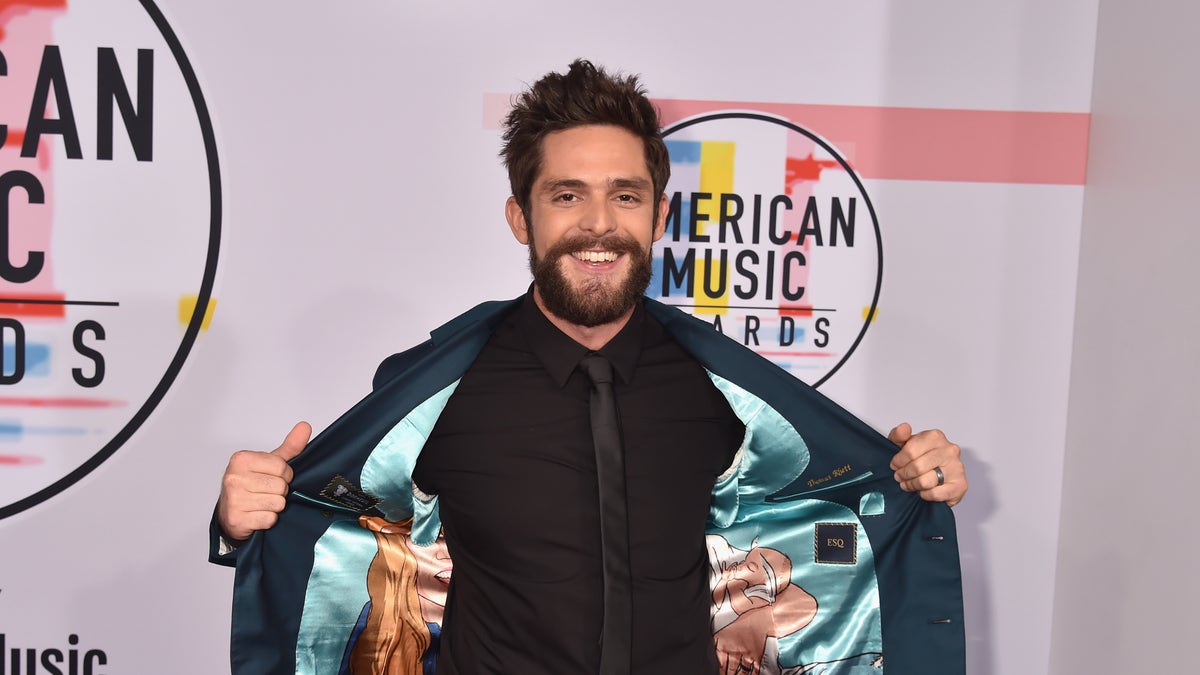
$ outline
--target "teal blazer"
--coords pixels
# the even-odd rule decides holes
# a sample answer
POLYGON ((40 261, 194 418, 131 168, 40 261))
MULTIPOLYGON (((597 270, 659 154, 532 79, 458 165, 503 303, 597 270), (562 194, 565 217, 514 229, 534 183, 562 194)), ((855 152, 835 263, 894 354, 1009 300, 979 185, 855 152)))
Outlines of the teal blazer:
MULTIPOLYGON (((772 547, 790 559, 790 575, 757 588, 757 596, 769 603, 782 582, 800 586, 817 601, 816 614, 804 628, 768 639, 763 672, 880 673, 956 675, 966 672, 961 581, 955 523, 949 507, 900 490, 888 465, 896 449, 887 439, 798 379, 714 330, 711 325, 649 298, 645 307, 704 368, 747 428, 734 464, 715 484, 708 523, 712 576, 715 584, 730 552, 772 547)), ((368 596, 364 578, 378 548, 373 534, 357 524, 359 514, 377 515, 395 521, 412 518, 412 544, 430 546, 441 530, 436 498, 414 491, 410 476, 423 443, 456 385, 501 321, 521 300, 481 304, 433 331, 429 340, 383 361, 375 377, 373 391, 317 436, 292 463, 295 473, 287 505, 274 528, 259 532, 232 553, 218 554, 216 524, 211 525, 210 561, 236 566, 231 646, 233 675, 288 673, 338 674, 368 596), (337 476, 352 494, 337 499, 337 476)), ((737 616, 714 607, 714 631, 737 616)))

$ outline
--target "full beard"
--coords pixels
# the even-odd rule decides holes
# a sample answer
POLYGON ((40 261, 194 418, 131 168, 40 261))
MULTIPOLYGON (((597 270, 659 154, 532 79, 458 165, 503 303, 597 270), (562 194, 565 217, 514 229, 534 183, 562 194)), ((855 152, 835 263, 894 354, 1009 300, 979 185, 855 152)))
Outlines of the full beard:
POLYGON ((529 245, 530 266, 536 287, 547 310, 556 316, 570 323, 590 328, 617 321, 636 304, 644 294, 652 278, 651 254, 632 239, 611 236, 607 237, 583 237, 558 242, 547 251, 544 257, 538 257, 532 240, 529 245), (591 278, 576 286, 562 273, 562 258, 577 252, 593 249, 598 247, 625 255, 629 260, 629 269, 624 279, 614 285, 609 279, 591 278))

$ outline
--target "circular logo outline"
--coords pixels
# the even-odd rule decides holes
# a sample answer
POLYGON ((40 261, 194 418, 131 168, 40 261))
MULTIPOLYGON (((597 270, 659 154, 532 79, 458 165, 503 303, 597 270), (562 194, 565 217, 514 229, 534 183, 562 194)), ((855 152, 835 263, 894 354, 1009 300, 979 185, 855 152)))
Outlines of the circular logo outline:
POLYGON ((208 166, 210 201, 209 238, 204 270, 195 308, 185 331, 180 345, 162 377, 147 399, 128 422, 98 451, 73 470, 49 485, 32 494, 0 507, 0 519, 17 514, 52 498, 73 485, 94 470, 123 446, 149 417, 173 384, 198 337, 210 300, 215 280, 220 247, 223 203, 218 153, 210 114, 194 70, 177 36, 153 0, 138 0, 155 24, 175 59, 192 99, 200 128, 208 166))
POLYGON ((882 236, 877 215, 872 202, 859 177, 846 160, 826 140, 788 120, 762 113, 742 111, 724 111, 726 112, 705 113, 679 121, 665 128, 662 133, 664 139, 676 132, 699 123, 724 119, 745 119, 768 122, 780 125, 805 136, 824 149, 848 174, 863 197, 871 218, 876 237, 877 259, 877 271, 874 291, 869 312, 860 331, 841 359, 822 377, 810 386, 815 389, 832 377, 845 363, 858 347, 875 317, 881 290, 883 271, 883 249, 882 236))

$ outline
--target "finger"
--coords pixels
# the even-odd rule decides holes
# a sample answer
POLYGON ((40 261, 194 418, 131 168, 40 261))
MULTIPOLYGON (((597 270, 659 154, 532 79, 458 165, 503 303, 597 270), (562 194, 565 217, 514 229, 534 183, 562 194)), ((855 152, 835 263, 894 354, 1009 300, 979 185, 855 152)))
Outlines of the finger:
MULTIPOLYGON (((238 539, 247 539, 255 531, 268 529, 274 526, 278 520, 278 512, 271 510, 244 512, 233 529, 245 533, 238 537, 238 539)), ((231 536, 235 532, 230 532, 231 536)))
POLYGON ((289 489, 288 483, 280 475, 254 472, 254 473, 227 476, 225 483, 226 491, 232 495, 241 494, 260 494, 282 496, 286 495, 289 489))
POLYGON ((941 430, 935 429, 918 432, 911 435, 892 459, 891 463, 892 469, 900 469, 915 459, 941 448, 952 445, 941 430))
POLYGON ((233 496, 244 493, 261 493, 283 495, 287 493, 290 468, 281 460, 266 453, 253 453, 259 457, 236 464, 232 462, 222 479, 222 494, 233 496))
POLYGON ((927 501, 942 501, 952 507, 961 502, 969 487, 968 483, 965 479, 926 490, 923 490, 918 493, 921 498, 927 501))
POLYGON ((237 522, 231 522, 227 519, 219 516, 219 524, 220 533, 228 540, 234 542, 243 542, 252 535, 255 529, 245 525, 244 520, 237 522))
POLYGON ((287 474, 291 469, 284 460, 273 453, 249 450, 241 450, 234 453, 231 457, 226 470, 225 476, 248 476, 254 474, 261 474, 284 477, 287 481, 287 474))
MULTIPOLYGON (((892 429, 888 434, 888 438, 892 443, 901 448, 900 452, 903 452, 904 445, 910 441, 912 437, 912 426, 906 422, 901 422, 892 429)), ((903 456, 899 453, 891 459, 891 468, 894 470, 899 468, 910 459, 908 456, 903 456)))
POLYGON ((938 470, 942 472, 942 485, 958 482, 965 481, 965 472, 962 463, 958 461, 945 461, 940 463, 935 460, 919 459, 895 474, 903 490, 913 492, 940 487, 938 477, 938 470), (911 469, 920 462, 926 463, 928 469, 921 471, 911 469))
POLYGON ((915 457, 895 471, 898 482, 908 481, 933 471, 935 467, 957 466, 961 464, 958 458, 959 449, 952 444, 931 449, 915 457))
POLYGON ((945 481, 942 485, 938 485, 936 472, 932 471, 913 480, 901 483, 902 489, 911 492, 917 492, 924 499, 931 501, 944 501, 952 506, 958 503, 965 495, 969 487, 968 480, 961 464, 942 467, 945 481))
POLYGON ((283 495, 246 493, 235 498, 231 498, 228 505, 231 513, 235 520, 239 517, 259 513, 280 513, 286 505, 287 501, 283 495))
POLYGON ((284 478, 276 475, 260 474, 254 474, 248 477, 246 488, 248 492, 268 495, 273 496, 286 496, 289 490, 289 484, 284 478))
POLYGON ((731 652, 725 652, 725 658, 724 671, 725 675, 737 675, 741 669, 742 657, 739 653, 731 652))
POLYGON ((718 658, 721 669, 721 675, 735 675, 737 666, 737 661, 729 653, 722 651, 718 651, 718 658))
POLYGON ((936 472, 932 470, 919 474, 914 478, 900 481, 900 486, 902 490, 909 492, 919 492, 933 489, 939 487, 936 472))
POLYGON ((901 446, 911 438, 912 434, 912 426, 906 422, 901 422, 890 431, 888 435, 889 440, 898 446, 901 446))
POLYGON ((235 541, 242 541, 250 537, 254 531, 271 527, 277 522, 278 512, 282 510, 287 501, 281 496, 260 495, 248 499, 244 497, 218 503, 218 523, 221 530, 227 537, 235 541))
POLYGON ((963 474, 964 470, 961 458, 961 448, 957 445, 950 442, 931 448, 914 458, 896 471, 897 480, 902 481, 912 480, 920 476, 933 471, 935 467, 940 467, 944 470, 948 470, 947 478, 951 475, 957 476, 963 474))
POLYGON ((311 436, 311 426, 306 422, 301 421, 297 423, 285 438, 282 444, 270 453, 286 461, 289 461, 299 455, 307 444, 311 436))

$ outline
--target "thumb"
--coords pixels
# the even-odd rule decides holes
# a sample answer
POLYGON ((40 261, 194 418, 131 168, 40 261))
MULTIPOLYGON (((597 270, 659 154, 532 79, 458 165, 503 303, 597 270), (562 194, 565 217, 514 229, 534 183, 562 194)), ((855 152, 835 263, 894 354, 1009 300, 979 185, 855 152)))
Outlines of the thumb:
POLYGON ((303 421, 296 424, 293 428, 287 435, 281 445, 271 453, 286 461, 289 461, 300 454, 302 450, 306 447, 311 435, 311 426, 306 422, 303 421))
POLYGON ((887 436, 889 440, 898 446, 901 446, 909 440, 912 436, 912 427, 906 422, 902 422, 892 429, 887 436))

